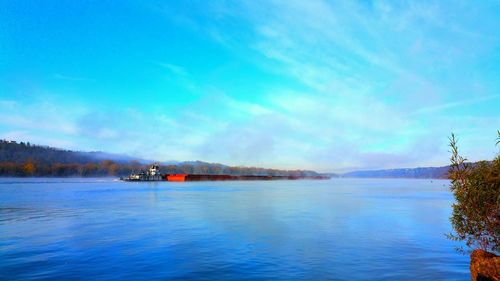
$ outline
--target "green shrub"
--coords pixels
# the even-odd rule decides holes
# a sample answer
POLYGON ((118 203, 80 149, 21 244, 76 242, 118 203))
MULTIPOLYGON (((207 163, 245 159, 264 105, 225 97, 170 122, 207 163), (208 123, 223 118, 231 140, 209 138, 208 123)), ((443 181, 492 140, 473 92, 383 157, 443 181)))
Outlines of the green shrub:
MULTIPOLYGON (((449 177, 451 180, 451 186, 450 188, 454 195, 456 202, 452 205, 453 209, 452 215, 450 219, 456 233, 447 235, 450 239, 458 241, 464 241, 469 248, 478 248, 495 253, 500 252, 500 154, 492 161, 481 161, 473 164, 467 163, 467 159, 459 155, 455 136, 452 134, 450 138, 451 156, 451 166, 449 172, 449 177)), ((500 130, 497 135, 499 135, 497 144, 500 143, 500 130)))

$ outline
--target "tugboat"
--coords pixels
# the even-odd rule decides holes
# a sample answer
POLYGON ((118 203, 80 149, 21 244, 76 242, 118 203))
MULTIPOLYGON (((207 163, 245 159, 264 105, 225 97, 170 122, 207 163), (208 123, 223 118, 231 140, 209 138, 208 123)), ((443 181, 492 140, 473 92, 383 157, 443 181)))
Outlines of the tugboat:
POLYGON ((131 175, 126 178, 121 178, 121 180, 128 181, 162 181, 164 176, 160 173, 160 169, 158 164, 154 164, 146 171, 141 170, 139 173, 132 173, 131 175))

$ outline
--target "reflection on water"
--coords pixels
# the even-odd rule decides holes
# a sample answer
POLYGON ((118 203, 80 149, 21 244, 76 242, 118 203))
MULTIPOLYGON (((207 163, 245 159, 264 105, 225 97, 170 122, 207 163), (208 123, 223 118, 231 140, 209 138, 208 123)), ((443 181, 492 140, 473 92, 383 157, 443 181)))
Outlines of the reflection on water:
POLYGON ((447 188, 448 181, 410 180, 337 179, 326 181, 272 181, 242 182, 128 183, 104 179, 1 179, 0 184, 0 279, 166 279, 173 278, 211 280, 271 279, 286 280, 297 279, 322 280, 469 280, 468 257, 454 252, 455 245, 443 235, 451 231, 448 219, 452 197, 447 188))

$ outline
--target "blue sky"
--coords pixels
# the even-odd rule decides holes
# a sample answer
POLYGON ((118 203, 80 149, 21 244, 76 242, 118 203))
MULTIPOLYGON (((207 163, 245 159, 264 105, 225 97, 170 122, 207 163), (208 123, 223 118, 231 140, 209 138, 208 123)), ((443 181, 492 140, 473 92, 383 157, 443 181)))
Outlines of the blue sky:
POLYGON ((448 161, 447 137, 453 132, 458 135, 461 151, 472 160, 490 159, 496 155, 495 139, 500 123, 500 1, 149 1, 1 1, 0 15, 0 138, 23 141, 77 150, 100 150, 159 160, 199 160, 236 165, 313 169, 324 171, 445 165, 448 161))

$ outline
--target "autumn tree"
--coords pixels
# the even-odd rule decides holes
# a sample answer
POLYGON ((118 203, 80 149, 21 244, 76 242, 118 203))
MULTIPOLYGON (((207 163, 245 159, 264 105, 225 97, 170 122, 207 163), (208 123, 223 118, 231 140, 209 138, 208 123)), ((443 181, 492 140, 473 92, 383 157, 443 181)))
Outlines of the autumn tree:
POLYGON ((25 175, 30 176, 34 174, 35 170, 35 166, 33 162, 31 161, 29 161, 24 164, 23 169, 25 175))

